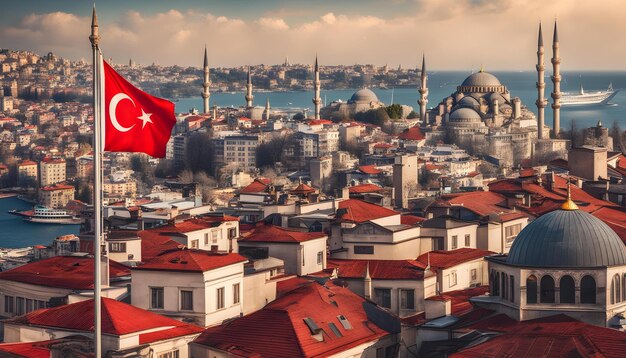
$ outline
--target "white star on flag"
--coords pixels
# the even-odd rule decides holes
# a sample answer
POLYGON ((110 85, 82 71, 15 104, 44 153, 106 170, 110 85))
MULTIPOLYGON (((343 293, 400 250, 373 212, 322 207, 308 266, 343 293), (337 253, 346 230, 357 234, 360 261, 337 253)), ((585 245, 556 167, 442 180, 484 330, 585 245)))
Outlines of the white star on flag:
POLYGON ((145 127, 146 123, 148 123, 148 122, 152 124, 153 123, 150 117, 153 114, 151 113, 145 113, 145 112, 142 108, 142 115, 138 117, 137 118, 143 121, 142 128, 143 130, 145 127))

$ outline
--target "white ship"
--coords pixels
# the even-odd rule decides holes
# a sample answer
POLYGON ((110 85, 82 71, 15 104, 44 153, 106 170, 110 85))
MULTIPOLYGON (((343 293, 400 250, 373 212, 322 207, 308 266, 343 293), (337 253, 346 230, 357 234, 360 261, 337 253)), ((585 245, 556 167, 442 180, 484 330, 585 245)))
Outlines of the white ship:
POLYGON ((82 221, 82 219, 74 216, 64 210, 56 209, 51 209, 41 205, 37 205, 32 212, 32 215, 23 215, 23 220, 35 223, 60 224, 80 224, 82 221))
POLYGON ((565 106, 583 105, 606 104, 620 91, 618 90, 614 90, 610 83, 608 89, 604 91, 585 92, 581 84, 580 91, 577 93, 573 93, 563 92, 561 99, 561 104, 565 106))

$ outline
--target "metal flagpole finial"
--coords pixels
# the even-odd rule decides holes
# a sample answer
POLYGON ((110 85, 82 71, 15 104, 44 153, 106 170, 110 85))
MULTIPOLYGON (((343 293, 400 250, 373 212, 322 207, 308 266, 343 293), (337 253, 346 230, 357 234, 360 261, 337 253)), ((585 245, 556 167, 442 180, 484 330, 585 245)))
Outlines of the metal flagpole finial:
POLYGON ((93 48, 97 48, 99 43, 100 38, 99 31, 98 20, 96 11, 95 2, 93 6, 91 29, 92 29, 91 34, 89 37, 89 39, 91 43, 93 48))

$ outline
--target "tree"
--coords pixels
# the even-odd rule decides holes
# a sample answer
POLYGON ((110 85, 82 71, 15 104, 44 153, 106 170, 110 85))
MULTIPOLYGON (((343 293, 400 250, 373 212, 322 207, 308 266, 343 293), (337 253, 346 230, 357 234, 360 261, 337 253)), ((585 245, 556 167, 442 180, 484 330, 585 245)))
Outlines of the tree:
POLYGON ((301 121, 305 119, 305 117, 303 113, 301 112, 297 112, 299 113, 294 114, 292 118, 293 120, 297 121, 301 121))
POLYGON ((412 111, 408 114, 407 119, 415 119, 419 118, 419 114, 417 113, 418 112, 412 111))
POLYGON ((279 162, 284 163, 288 159, 287 155, 288 147, 295 145, 293 135, 279 135, 264 143, 259 144, 256 153, 256 164, 257 168, 272 167, 279 162))
POLYGON ((382 127, 383 127, 386 121, 387 123, 390 119, 384 106, 379 108, 356 113, 354 117, 357 121, 365 123, 370 123, 382 127))
POLYGON ((399 104, 393 104, 385 108, 388 115, 390 119, 400 119, 402 118, 403 110, 401 105, 399 104))
POLYGON ((624 132, 617 121, 614 121, 611 127, 609 135, 612 137, 613 141, 614 150, 619 150, 623 152, 624 152, 625 147, 624 146, 625 143, 624 132))
POLYGON ((188 138, 187 146, 186 150, 185 167, 193 172, 203 171, 207 173, 212 173, 213 169, 213 147, 210 133, 206 132, 196 132, 188 138))

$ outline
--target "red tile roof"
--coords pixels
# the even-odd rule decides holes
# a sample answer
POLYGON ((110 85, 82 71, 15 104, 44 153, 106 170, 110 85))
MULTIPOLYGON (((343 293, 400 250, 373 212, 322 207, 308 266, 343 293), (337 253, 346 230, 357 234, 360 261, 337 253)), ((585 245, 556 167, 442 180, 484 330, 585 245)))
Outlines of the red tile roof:
POLYGON ((64 159, 45 157, 42 161, 43 163, 52 164, 58 164, 65 163, 65 161, 64 159))
POLYGON ((382 192, 383 190, 384 189, 379 186, 374 184, 369 183, 363 184, 349 187, 349 193, 354 194, 375 193, 382 192))
POLYGON ((18 163, 18 166, 28 166, 37 165, 37 163, 33 161, 27 160, 25 160, 18 163))
MULTIPOLYGON (((94 288, 93 276, 93 265, 94 259, 89 257, 63 256, 58 256, 47 259, 32 262, 5 272, 0 272, 0 279, 5 280, 41 286, 61 288, 75 290, 90 290, 94 288)), ((111 281, 116 278, 126 277, 130 275, 130 271, 127 267, 109 259, 109 269, 111 281)))
POLYGON ((347 221, 351 222, 360 223, 400 214, 393 210, 385 208, 381 206, 356 199, 350 199, 339 202, 339 209, 344 209, 345 213, 337 212, 337 218, 343 221, 347 221))
POLYGON ((219 349, 225 351, 236 351, 238 356, 255 357, 324 357, 339 353, 368 342, 373 342, 389 334, 369 320, 363 307, 365 300, 347 289, 330 284, 328 288, 313 282, 296 289, 272 302, 259 311, 216 327, 209 328, 196 339, 194 343, 219 349), (322 343, 316 340, 303 320, 310 317, 324 333, 322 343), (349 330, 344 329, 338 318, 342 314, 351 324, 353 328, 349 330), (332 332, 329 325, 332 321, 343 336, 338 337, 332 332))
POLYGON ((241 220, 237 217, 227 215, 219 216, 214 216, 208 215, 210 216, 204 216, 198 217, 198 219, 211 223, 223 222, 236 221, 241 220))
POLYGON ((447 269, 463 263, 475 260, 487 256, 495 254, 495 253, 491 251, 471 248, 460 248, 455 250, 440 250, 432 251, 422 254, 416 259, 424 265, 427 265, 430 259, 431 270, 435 271, 441 269, 447 269))
POLYGON ((426 220, 426 218, 413 215, 402 215, 401 218, 401 224, 413 226, 426 220))
POLYGON ((320 120, 312 120, 308 122, 308 125, 312 126, 313 125, 326 125, 335 124, 332 121, 323 119, 318 119, 320 120))
POLYGON ((304 195, 315 192, 316 190, 312 187, 304 183, 300 183, 296 188, 290 191, 291 194, 295 194, 304 195))
POLYGON ((264 242, 287 243, 298 243, 316 239, 325 238, 328 236, 324 233, 320 232, 305 232, 288 229, 273 225, 260 222, 253 229, 243 234, 239 242, 264 242))
POLYGON ((473 346, 452 354, 450 357, 510 357, 514 358, 521 357, 622 357, 626 356, 626 333, 616 330, 584 323, 562 314, 520 322, 512 322, 505 314, 494 316, 491 321, 499 320, 507 324, 494 327, 496 331, 505 332, 504 334, 491 338, 487 342, 473 346))
POLYGON ((466 209, 471 211, 481 216, 485 216, 494 213, 498 213, 511 210, 505 207, 506 199, 503 195, 489 191, 486 192, 480 191, 475 192, 459 193, 442 195, 440 199, 433 204, 436 205, 442 201, 448 204, 461 206, 466 209))
POLYGON ((34 342, 18 343, 8 343, 0 344, 0 356, 5 357, 45 358, 51 358, 51 352, 49 346, 55 343, 59 343, 68 340, 62 339, 58 340, 50 340, 34 342))
POLYGON ((140 231, 136 232, 141 239, 141 256, 142 261, 148 261, 164 252, 174 249, 182 248, 184 246, 171 238, 166 230, 165 232, 159 230, 160 228, 140 231))
POLYGON ((399 137, 397 138, 404 140, 417 141, 425 139, 424 135, 419 127, 412 127, 410 128, 405 130, 397 136, 399 137))
MULTIPOLYGON (((128 304, 107 298, 102 298, 101 309, 102 333, 118 336, 148 330, 152 330, 160 328, 184 327, 189 329, 184 331, 200 332, 202 328, 198 327, 144 310, 128 304)), ((93 331, 94 304, 92 299, 52 308, 42 309, 5 321, 7 323, 23 325, 50 327, 80 331, 93 331)))
POLYGON ((48 186, 40 188, 40 190, 47 191, 66 190, 73 190, 75 189, 74 186, 67 185, 55 184, 56 185, 48 186))
POLYGON ((481 286, 473 288, 446 292, 440 295, 428 297, 428 300, 451 300, 451 314, 457 316, 465 314, 469 312, 474 308, 471 302, 469 301, 472 297, 484 295, 485 293, 489 292, 489 286, 481 286))
POLYGON ((424 276, 424 270, 425 266, 418 262, 411 260, 368 260, 346 259, 327 259, 327 268, 337 268, 339 278, 348 279, 361 279, 365 278, 366 268, 369 262, 369 270, 371 279, 386 280, 398 280, 402 279, 407 280, 422 280, 424 276))
POLYGON ((240 193, 258 193, 265 192, 267 188, 267 186, 272 182, 268 179, 264 178, 256 178, 253 182, 244 188, 240 189, 240 193))
POLYGON ((277 292, 275 296, 280 297, 294 290, 303 286, 309 285, 313 280, 305 278, 296 276, 290 278, 286 279, 282 279, 276 283, 276 290, 277 292))
POLYGON ((378 169, 375 165, 368 165, 364 166, 359 166, 358 170, 365 174, 374 175, 376 175, 382 173, 382 170, 378 169))
POLYGON ((393 146, 392 144, 383 142, 381 143, 376 143, 374 146, 374 148, 381 148, 385 149, 392 148, 393 146))
POLYGON ((172 271, 199 272, 203 272, 247 261, 246 258, 236 253, 220 254, 202 250, 197 250, 183 249, 166 252, 140 265, 131 269, 136 270, 149 270, 172 271))

